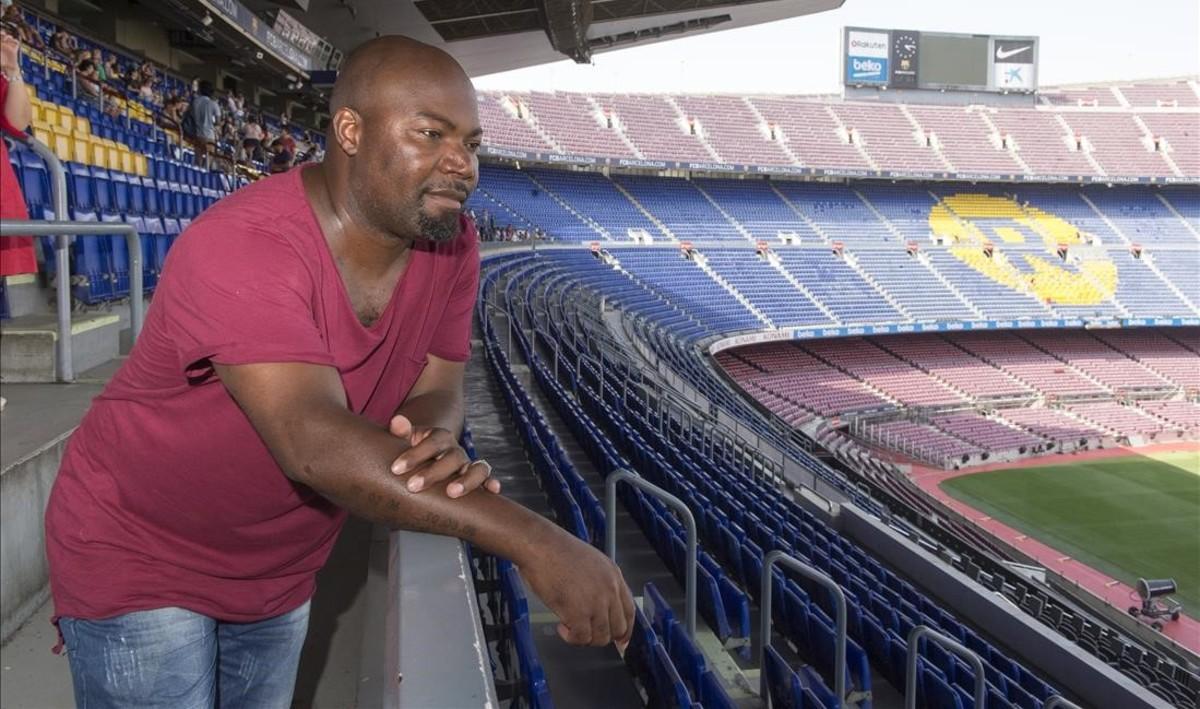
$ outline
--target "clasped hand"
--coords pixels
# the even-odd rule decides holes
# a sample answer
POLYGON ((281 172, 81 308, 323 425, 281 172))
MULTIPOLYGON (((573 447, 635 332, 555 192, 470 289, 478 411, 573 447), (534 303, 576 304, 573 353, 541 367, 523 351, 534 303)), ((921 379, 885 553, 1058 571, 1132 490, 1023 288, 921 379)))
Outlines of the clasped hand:
POLYGON ((471 461, 452 433, 443 428, 415 427, 405 415, 395 415, 391 421, 388 429, 392 435, 406 441, 410 447, 395 459, 391 467, 392 474, 407 475, 406 487, 410 493, 417 493, 443 482, 453 479, 446 487, 446 494, 452 498, 460 497, 482 486, 497 495, 501 488, 500 481, 491 477, 492 467, 485 460, 471 461))

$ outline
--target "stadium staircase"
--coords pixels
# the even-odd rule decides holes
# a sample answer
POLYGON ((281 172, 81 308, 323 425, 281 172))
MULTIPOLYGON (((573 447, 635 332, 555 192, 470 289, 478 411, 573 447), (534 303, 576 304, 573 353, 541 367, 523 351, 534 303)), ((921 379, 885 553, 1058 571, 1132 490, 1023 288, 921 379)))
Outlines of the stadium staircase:
POLYGON ((783 278, 817 307, 829 322, 836 324, 840 322, 833 312, 787 269, 778 255, 772 250, 768 250, 766 254, 766 260, 783 278))
POLYGON ((862 141, 861 137, 857 137, 857 130, 853 127, 848 127, 834 109, 831 106, 827 105, 823 108, 836 126, 839 136, 845 136, 843 142, 853 143, 856 150, 865 163, 874 171, 879 172, 881 168, 866 148, 862 141))
POLYGON ((701 252, 697 250, 692 252, 691 258, 698 268, 728 292, 740 303, 765 325, 770 328, 776 327, 771 320, 748 298, 727 280, 715 271, 709 264, 707 257, 701 252))
POLYGON ((621 195, 622 195, 658 229, 664 235, 671 241, 676 243, 680 241, 663 222, 647 209, 622 185, 617 180, 612 180, 612 184, 621 195))

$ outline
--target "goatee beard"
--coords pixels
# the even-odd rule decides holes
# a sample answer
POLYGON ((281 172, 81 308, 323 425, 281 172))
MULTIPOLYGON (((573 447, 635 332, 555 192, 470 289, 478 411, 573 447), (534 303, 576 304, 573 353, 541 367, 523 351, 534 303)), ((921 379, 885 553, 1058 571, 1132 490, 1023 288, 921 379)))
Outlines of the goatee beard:
POLYGON ((444 243, 457 238, 460 232, 459 211, 441 219, 435 219, 422 212, 418 216, 418 223, 422 239, 436 243, 444 243))

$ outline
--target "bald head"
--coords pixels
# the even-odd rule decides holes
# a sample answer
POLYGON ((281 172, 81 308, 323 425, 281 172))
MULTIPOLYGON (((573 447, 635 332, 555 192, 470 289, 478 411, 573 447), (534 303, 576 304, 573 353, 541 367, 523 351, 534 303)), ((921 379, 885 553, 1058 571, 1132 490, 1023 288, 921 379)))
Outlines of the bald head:
POLYGON ((329 147, 323 167, 337 199, 375 229, 410 239, 443 241, 457 235, 463 203, 476 186, 481 130, 474 88, 460 65, 444 51, 403 36, 390 36, 373 39, 356 48, 343 63, 331 97, 329 147))
POLYGON ((330 100, 330 114, 345 106, 361 112, 382 98, 388 97, 398 92, 409 93, 416 87, 431 82, 453 82, 470 86, 470 80, 456 60, 443 50, 404 36, 390 35, 367 41, 354 49, 341 65, 330 100))

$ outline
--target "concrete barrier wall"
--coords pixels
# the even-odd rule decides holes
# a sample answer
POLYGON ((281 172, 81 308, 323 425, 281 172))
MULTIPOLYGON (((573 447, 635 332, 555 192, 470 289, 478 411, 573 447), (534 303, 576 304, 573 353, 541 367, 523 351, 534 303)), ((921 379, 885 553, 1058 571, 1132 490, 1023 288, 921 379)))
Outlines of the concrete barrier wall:
POLYGON ((70 432, 67 432, 4 470, 0 475, 0 517, 4 530, 0 537, 0 642, 7 642, 13 633, 29 618, 48 596, 48 566, 45 554, 44 515, 50 492, 57 473, 70 432))

